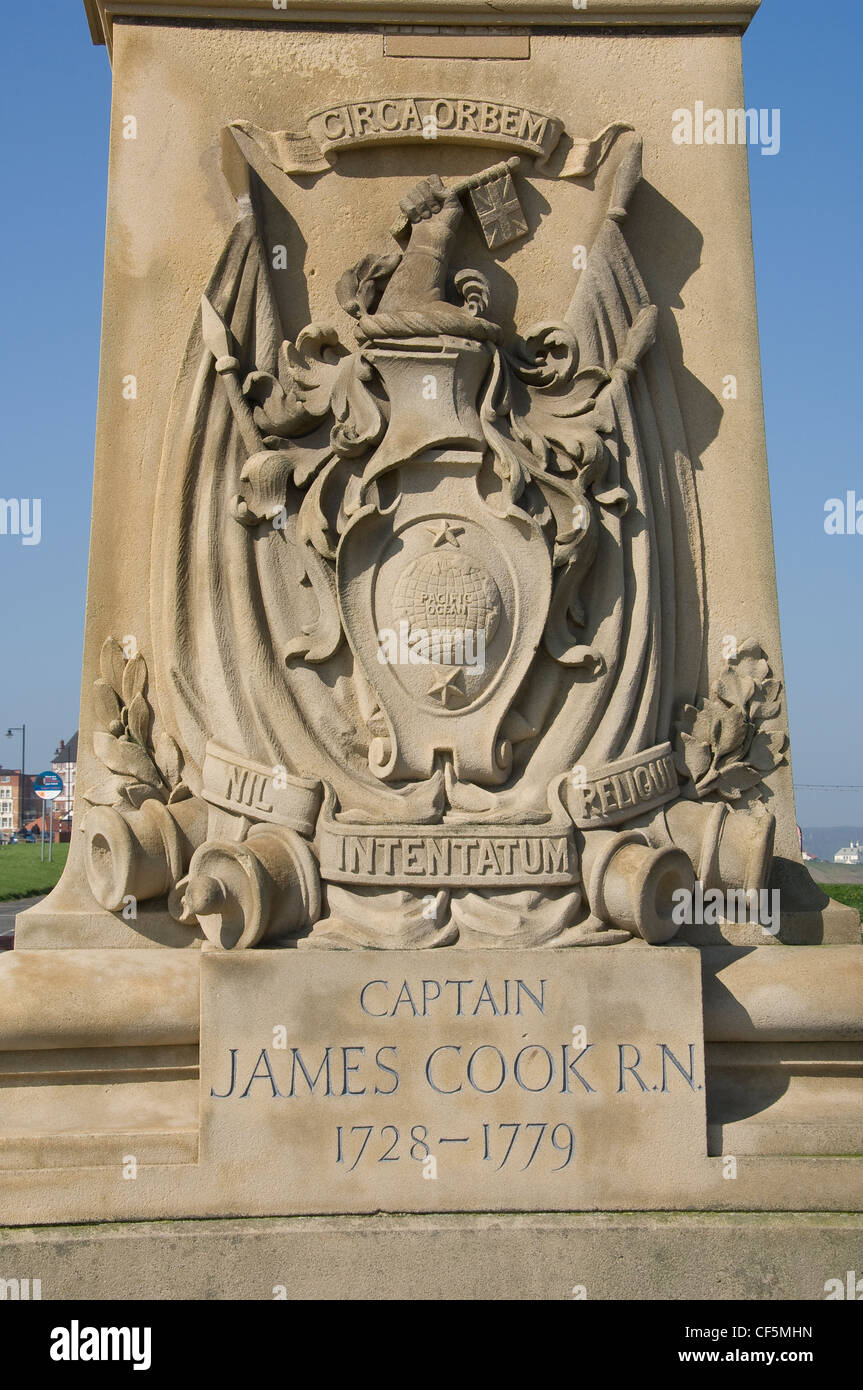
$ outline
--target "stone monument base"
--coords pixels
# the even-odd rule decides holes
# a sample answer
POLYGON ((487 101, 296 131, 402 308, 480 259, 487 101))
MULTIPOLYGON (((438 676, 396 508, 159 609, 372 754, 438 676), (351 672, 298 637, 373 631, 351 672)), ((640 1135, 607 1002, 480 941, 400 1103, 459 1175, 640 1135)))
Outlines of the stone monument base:
POLYGON ((858 1209, 863 1171, 861 978, 863 955, 858 946, 656 947, 633 941, 599 951, 245 952, 106 950, 12 952, 0 965, 0 1219, 4 1226, 53 1226, 60 1223, 258 1219, 394 1213, 584 1212, 846 1212, 858 1209))
POLYGON ((863 1216, 840 1213, 597 1213, 569 1214, 391 1215, 151 1222, 7 1229, 0 1232, 0 1256, 4 1278, 39 1280, 42 1300, 475 1300, 793 1300, 819 1301, 847 1289, 849 1270, 860 1270, 863 1247, 863 1216))

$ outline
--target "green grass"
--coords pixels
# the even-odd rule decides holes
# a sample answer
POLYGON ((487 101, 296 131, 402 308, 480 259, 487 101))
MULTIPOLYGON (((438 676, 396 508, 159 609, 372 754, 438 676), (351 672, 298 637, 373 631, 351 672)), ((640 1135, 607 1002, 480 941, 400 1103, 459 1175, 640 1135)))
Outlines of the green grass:
MULTIPOLYGON (((54 845, 52 862, 40 862, 40 844, 11 844, 0 848, 0 902, 49 892, 55 885, 61 876, 69 851, 69 845, 54 845)), ((857 909, 863 921, 863 885, 824 884, 820 885, 829 897, 857 909)))
POLYGON ((840 884, 822 884, 819 885, 828 896, 842 903, 856 908, 863 919, 863 885, 859 884, 846 885, 840 884))
POLYGON ((16 844, 3 846, 0 850, 0 902, 49 892, 60 878, 68 855, 69 845, 54 845, 52 863, 47 861, 48 845, 45 846, 45 863, 40 862, 40 843, 31 844, 16 844))

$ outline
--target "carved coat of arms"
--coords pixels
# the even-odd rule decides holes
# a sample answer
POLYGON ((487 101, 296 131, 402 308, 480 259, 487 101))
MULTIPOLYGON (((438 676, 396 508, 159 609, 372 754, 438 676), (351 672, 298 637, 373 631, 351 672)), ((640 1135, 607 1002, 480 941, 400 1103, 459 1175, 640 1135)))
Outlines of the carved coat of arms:
MULTIPOLYGON (((482 265, 466 264, 464 229, 473 219, 488 259, 505 252, 517 282, 517 244, 532 233, 525 194, 547 155, 512 119, 516 155, 491 165, 478 148, 476 173, 446 185, 433 173, 405 190, 399 207, 383 211, 378 245, 357 247, 355 264, 333 269, 333 297, 354 323, 350 342, 328 322, 312 322, 291 342, 282 333, 254 179, 239 191, 240 216, 204 295, 175 391, 155 504, 150 670, 107 640, 97 695, 104 724, 95 749, 113 776, 91 792, 86 827, 92 888, 105 907, 118 909, 124 891, 166 897, 174 916, 225 948, 278 942, 306 947, 561 946, 671 939, 673 893, 700 878, 723 886, 762 887, 771 866, 773 816, 751 812, 758 785, 783 756, 777 685, 757 644, 746 644, 703 702, 697 700, 704 639, 701 534, 690 452, 657 317, 621 229, 640 176, 641 141, 625 125, 586 144, 594 162, 616 160, 612 197, 573 291, 548 283, 546 320, 514 330, 500 311, 482 265)), ((251 161, 284 158, 284 144, 238 122, 234 137, 251 161)), ((348 123, 328 112, 330 138, 348 123)))

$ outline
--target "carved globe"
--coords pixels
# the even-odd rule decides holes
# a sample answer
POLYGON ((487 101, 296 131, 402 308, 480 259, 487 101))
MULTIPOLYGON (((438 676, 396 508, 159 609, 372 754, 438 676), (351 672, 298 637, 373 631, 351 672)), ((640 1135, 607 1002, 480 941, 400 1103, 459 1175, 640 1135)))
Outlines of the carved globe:
POLYGON ((398 617, 409 622, 411 634, 439 632, 483 633, 487 643, 493 636, 500 620, 501 596, 495 581, 475 560, 451 550, 428 552, 407 565, 397 580, 393 594, 393 606, 398 617))

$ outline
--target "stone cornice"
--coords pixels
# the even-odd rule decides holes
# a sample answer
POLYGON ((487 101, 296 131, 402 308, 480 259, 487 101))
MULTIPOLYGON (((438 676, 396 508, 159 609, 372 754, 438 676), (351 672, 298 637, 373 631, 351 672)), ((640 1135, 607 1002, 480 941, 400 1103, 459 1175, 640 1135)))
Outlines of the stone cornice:
POLYGON ((573 10, 573 0, 497 0, 492 16, 479 0, 317 0, 287 0, 286 8, 275 8, 270 0, 83 0, 94 42, 110 44, 114 20, 145 19, 278 23, 299 22, 454 25, 484 27, 562 25, 576 28, 617 26, 684 27, 723 27, 742 33, 757 10, 762 0, 589 0, 585 9, 573 10))

